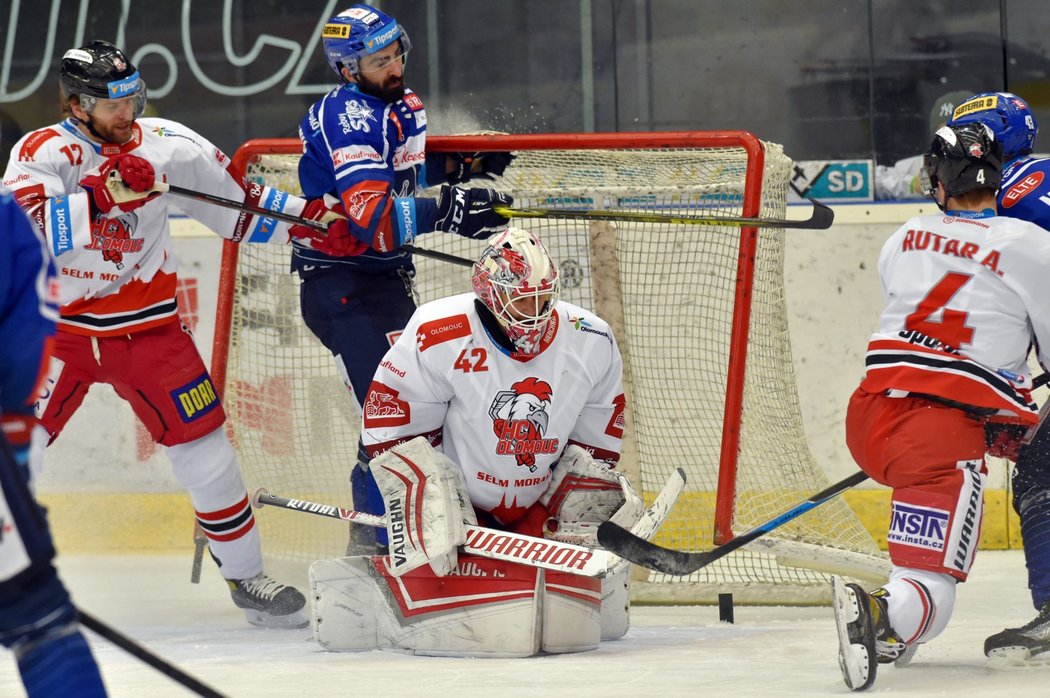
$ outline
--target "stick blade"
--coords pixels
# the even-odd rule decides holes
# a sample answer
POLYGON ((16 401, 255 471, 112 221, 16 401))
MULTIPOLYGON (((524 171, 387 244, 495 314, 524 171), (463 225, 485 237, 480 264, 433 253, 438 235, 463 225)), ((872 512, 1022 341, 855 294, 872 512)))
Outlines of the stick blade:
POLYGON ((678 576, 688 574, 708 564, 704 553, 691 553, 665 548, 650 542, 607 520, 598 527, 598 540, 604 548, 629 561, 657 572, 678 576))
POLYGON ((813 207, 813 211, 809 219, 802 221, 792 221, 791 227, 806 229, 821 230, 828 229, 832 226, 835 217, 832 209, 817 200, 813 198, 807 198, 813 207))

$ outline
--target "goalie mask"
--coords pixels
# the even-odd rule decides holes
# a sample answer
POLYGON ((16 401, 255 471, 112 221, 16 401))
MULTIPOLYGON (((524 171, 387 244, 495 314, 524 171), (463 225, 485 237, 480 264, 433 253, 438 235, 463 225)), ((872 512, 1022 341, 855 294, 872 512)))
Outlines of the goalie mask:
MULTIPOLYGON (((996 191, 1001 181, 1002 157, 1002 145, 996 140, 990 128, 980 123, 943 127, 936 132, 928 151, 924 156, 920 175, 923 188, 931 198, 936 199, 938 181, 943 184, 948 198, 956 197, 975 190, 985 188, 996 191)), ((945 205, 938 201, 938 206, 944 211, 945 205)))
POLYGON ((145 110, 147 95, 145 84, 136 68, 121 49, 105 41, 95 40, 82 47, 69 50, 63 55, 60 71, 60 85, 65 99, 78 94, 81 107, 90 115, 94 113, 99 101, 132 98, 134 118, 140 117, 145 110))
MULTIPOLYGON (((327 61, 336 72, 341 74, 341 67, 347 67, 353 76, 361 73, 361 59, 388 46, 396 41, 400 41, 401 49, 393 60, 404 60, 411 47, 407 32, 391 17, 374 8, 364 5, 355 5, 328 20, 322 30, 322 40, 327 61)), ((384 64, 371 68, 378 71, 386 68, 384 64)))
POLYGON ((1027 102, 1014 94, 1001 92, 995 93, 989 92, 974 95, 959 105, 954 111, 948 126, 955 126, 974 123, 982 123, 991 129, 995 137, 1002 145, 1004 159, 1008 161, 1032 153, 1038 131, 1038 125, 1027 102))
POLYGON ((519 352, 529 355, 538 353, 542 338, 553 315, 559 296, 559 281, 557 268, 546 249, 535 235, 523 229, 511 227, 491 239, 473 269, 472 283, 475 294, 493 314, 511 342, 519 352))

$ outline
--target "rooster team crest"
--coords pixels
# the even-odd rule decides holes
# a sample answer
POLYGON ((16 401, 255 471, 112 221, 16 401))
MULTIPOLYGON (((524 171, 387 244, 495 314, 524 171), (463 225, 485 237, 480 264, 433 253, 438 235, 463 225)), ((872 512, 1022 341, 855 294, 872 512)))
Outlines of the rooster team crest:
POLYGON ((124 267, 124 254, 129 253, 136 253, 141 252, 144 246, 144 239, 132 237, 137 225, 137 214, 131 213, 126 213, 114 218, 107 218, 103 216, 99 216, 94 219, 91 230, 92 240, 84 249, 98 250, 102 252, 103 259, 112 263, 121 271, 124 267))
POLYGON ((553 391, 547 382, 531 377, 513 384, 510 390, 498 392, 489 408, 489 415, 493 422, 493 428, 497 438, 496 451, 497 455, 513 455, 518 465, 528 468, 531 473, 536 471, 536 455, 558 453, 558 439, 544 438, 548 425, 550 401, 553 391))

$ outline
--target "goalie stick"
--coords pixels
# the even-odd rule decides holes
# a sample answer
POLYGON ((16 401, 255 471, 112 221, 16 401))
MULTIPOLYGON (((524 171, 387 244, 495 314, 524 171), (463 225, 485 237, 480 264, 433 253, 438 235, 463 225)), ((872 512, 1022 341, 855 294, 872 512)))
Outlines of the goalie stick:
MULTIPOLYGON (((604 550, 477 526, 466 525, 466 542, 462 547, 462 551, 474 555, 590 577, 605 577, 619 559, 616 555, 604 550)), ((260 488, 252 495, 252 504, 256 507, 271 506, 338 519, 379 528, 387 526, 385 517, 300 499, 282 497, 260 488)))
POLYGON ((685 575, 697 571, 827 501, 844 491, 869 478, 864 472, 858 472, 845 479, 813 495, 804 501, 775 517, 726 543, 706 552, 687 552, 661 547, 608 521, 601 524, 598 530, 598 538, 602 546, 629 561, 656 571, 672 575, 685 575))
MULTIPOLYGON (((609 551, 581 546, 576 544, 476 526, 468 525, 465 552, 479 556, 592 577, 603 577, 616 572, 627 562, 609 551)), ((273 506, 375 527, 385 527, 385 517, 304 500, 282 497, 259 487, 254 493, 251 500, 254 507, 273 506)), ((632 528, 633 533, 648 538, 663 523, 684 487, 686 481, 684 473, 680 468, 674 472, 653 502, 632 528)))
MULTIPOLYGON (((320 222, 281 212, 274 211, 206 193, 158 181, 154 186, 154 190, 194 199, 205 201, 223 207, 272 218, 295 225, 302 225, 326 232, 328 226, 320 222)), ((418 255, 467 267, 473 267, 474 261, 437 251, 420 248, 413 245, 405 244, 400 248, 418 255)))
POLYGON ((546 209, 530 208, 518 209, 509 207, 495 206, 494 211, 500 215, 510 218, 544 218, 583 219, 620 222, 659 223, 716 226, 798 229, 822 230, 830 228, 834 220, 834 211, 817 200, 808 198, 814 209, 809 219, 801 220, 711 216, 679 216, 668 214, 622 211, 608 211, 588 209, 546 209))

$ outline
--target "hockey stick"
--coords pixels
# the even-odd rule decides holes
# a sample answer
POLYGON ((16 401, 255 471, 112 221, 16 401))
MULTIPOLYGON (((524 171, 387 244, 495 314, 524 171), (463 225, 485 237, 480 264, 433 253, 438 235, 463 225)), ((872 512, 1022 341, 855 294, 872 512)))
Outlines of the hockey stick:
POLYGON ((637 536, 610 522, 601 523, 598 530, 598 540, 605 548, 630 561, 656 571, 672 575, 686 575, 710 564, 827 501, 844 491, 869 478, 864 472, 858 472, 845 479, 813 495, 806 500, 779 515, 722 545, 706 552, 690 552, 664 548, 637 536))
POLYGON ((802 220, 707 216, 679 216, 664 214, 623 211, 607 211, 588 209, 540 209, 534 208, 518 209, 500 206, 494 207, 494 211, 500 215, 510 218, 545 218, 580 219, 644 223, 659 223, 712 226, 749 227, 822 230, 830 228, 834 220, 834 211, 813 198, 807 199, 814 207, 810 218, 802 220))
POLYGON ((92 631, 198 695, 207 698, 224 698, 224 694, 218 692, 182 670, 151 652, 106 624, 82 610, 78 609, 79 621, 86 627, 92 631))
MULTIPOLYGON (((650 506, 630 529, 630 533, 648 542, 665 520, 684 489, 687 480, 684 470, 680 468, 676 468, 673 474, 650 506)), ((630 561, 625 559, 621 559, 612 569, 613 574, 617 573, 620 569, 629 565, 630 561)))
MULTIPOLYGON (((205 201, 223 207, 271 218, 295 225, 301 225, 322 231, 327 231, 328 226, 318 221, 314 221, 286 213, 274 211, 206 193, 170 184, 166 182, 156 182, 153 190, 170 193, 188 198, 205 201)), ((473 267, 474 261, 441 252, 420 248, 413 245, 405 244, 400 247, 411 253, 467 267, 473 267)))
POLYGON ((194 541, 194 553, 191 571, 191 583, 197 584, 200 580, 204 552, 208 545, 207 538, 199 522, 195 519, 194 531, 193 535, 194 541))
MULTIPOLYGON (((617 556, 605 550, 597 549, 505 531, 476 526, 466 525, 466 542, 462 547, 464 552, 482 557, 501 560, 590 577, 605 577, 619 560, 617 556)), ((252 503, 254 507, 272 506, 377 527, 386 527, 385 517, 299 499, 285 498, 260 488, 252 495, 252 503)))

